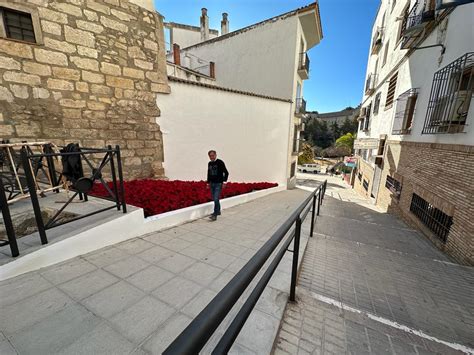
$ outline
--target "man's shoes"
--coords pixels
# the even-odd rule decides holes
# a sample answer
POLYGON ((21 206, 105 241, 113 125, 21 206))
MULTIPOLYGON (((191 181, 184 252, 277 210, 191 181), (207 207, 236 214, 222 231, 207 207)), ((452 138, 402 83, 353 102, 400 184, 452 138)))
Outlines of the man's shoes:
POLYGON ((212 214, 209 218, 211 219, 209 220, 216 221, 217 219, 217 215, 212 214))

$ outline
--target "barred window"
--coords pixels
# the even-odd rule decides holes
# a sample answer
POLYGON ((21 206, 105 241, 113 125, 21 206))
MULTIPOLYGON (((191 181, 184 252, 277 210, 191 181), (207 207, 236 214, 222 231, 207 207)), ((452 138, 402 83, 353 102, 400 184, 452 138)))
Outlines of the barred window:
POLYGON ((410 134, 413 120, 418 93, 418 89, 409 89, 398 97, 396 101, 396 106, 394 120, 392 130, 392 134, 398 135, 399 134, 410 134))
POLYGON ((0 16, 3 23, 4 31, 6 38, 8 38, 34 43, 36 43, 36 40, 34 31, 32 18, 31 14, 23 12, 5 8, 0 8, 0 16))
POLYGON ((386 109, 390 108, 393 104, 393 102, 395 94, 396 86, 397 82, 398 72, 397 72, 390 78, 387 95, 385 105, 385 109, 386 109))
POLYGON ((358 176, 358 180, 361 181, 362 179, 362 175, 359 171, 358 176))
POLYGON ((444 243, 447 241, 447 237, 449 233, 452 223, 453 225, 452 217, 443 212, 416 194, 413 194, 410 209, 411 212, 426 226, 444 243))
POLYGON ((385 184, 386 188, 390 190, 394 195, 397 199, 399 199, 401 194, 401 191, 402 187, 400 182, 392 177, 388 175, 387 174, 386 182, 385 184))
POLYGON ((375 115, 378 114, 381 98, 381 92, 378 92, 376 96, 374 102, 373 114, 375 115))
POLYGON ((366 191, 368 191, 369 182, 368 181, 364 179, 363 182, 363 186, 366 191))
POLYGON ((428 107, 422 134, 457 133, 463 132, 466 124, 469 108, 473 97, 474 81, 474 52, 469 52, 435 73, 434 75, 428 107))

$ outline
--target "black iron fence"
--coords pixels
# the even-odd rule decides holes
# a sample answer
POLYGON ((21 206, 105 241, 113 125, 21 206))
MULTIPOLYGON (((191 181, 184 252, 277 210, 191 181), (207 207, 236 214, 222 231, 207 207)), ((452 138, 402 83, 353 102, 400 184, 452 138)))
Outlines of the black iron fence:
POLYGON ((315 219, 319 214, 326 190, 327 181, 325 181, 307 197, 304 201, 277 230, 272 236, 201 312, 168 347, 163 354, 197 354, 202 349, 257 274, 283 240, 283 243, 266 270, 214 349, 212 354, 227 354, 280 262, 284 255, 288 251, 293 253, 290 293, 289 301, 295 301, 296 281, 297 277, 299 250, 302 223, 311 211, 311 219, 310 236, 313 236, 315 219), (293 240, 293 250, 288 249, 293 240))
POLYGON ((302 52, 304 53, 300 53, 299 58, 299 64, 298 69, 301 70, 305 70, 308 74, 309 72, 310 65, 310 61, 309 57, 306 52, 302 52))
POLYGON ((306 112, 306 101, 302 98, 297 98, 295 104, 295 114, 305 114, 306 112))
POLYGON ((120 149, 118 145, 113 149, 111 145, 106 148, 90 148, 80 147, 76 144, 70 144, 60 150, 52 149, 52 144, 44 144, 40 153, 33 152, 26 144, 22 147, 17 158, 13 159, 13 166, 15 166, 15 178, 4 180, 4 176, 9 177, 9 172, 0 174, 0 201, 3 218, 8 240, 0 242, 0 246, 10 245, 12 256, 18 256, 19 252, 14 229, 9 210, 9 205, 19 199, 9 199, 12 195, 17 196, 16 189, 20 189, 23 196, 30 198, 40 239, 42 244, 48 244, 46 230, 100 213, 115 208, 120 211, 127 212, 125 197, 120 149), (102 208, 65 220, 61 220, 61 213, 76 199, 87 201, 90 194, 97 198, 113 201, 113 205, 102 208), (49 220, 45 221, 42 214, 42 209, 38 195, 45 196, 45 192, 59 192, 61 188, 68 192, 68 198, 49 220), (43 181, 38 177, 38 172, 41 168, 47 177, 46 189, 43 181), (106 193, 95 194, 93 190, 100 186, 106 193), (5 181, 11 185, 5 187, 5 181))

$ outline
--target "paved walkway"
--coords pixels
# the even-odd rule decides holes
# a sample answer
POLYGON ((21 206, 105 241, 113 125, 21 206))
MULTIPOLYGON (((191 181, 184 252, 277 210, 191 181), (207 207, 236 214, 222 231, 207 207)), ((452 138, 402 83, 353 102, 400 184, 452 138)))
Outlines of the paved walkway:
MULTIPOLYGON (((317 235, 308 242, 297 291, 298 302, 287 307, 276 344, 275 354, 339 354, 343 353, 360 354, 426 354, 430 353, 449 354, 474 351, 474 268, 451 263, 448 258, 431 245, 425 238, 393 216, 381 213, 367 201, 361 198, 335 178, 330 178, 327 194, 316 228, 317 235)), ((299 183, 310 186, 318 182, 303 180, 299 183)))
MULTIPOLYGON (((299 189, 274 194, 224 211, 218 221, 200 220, 161 232, 144 236, 73 259, 66 262, 8 280, 0 282, 0 354, 149 354, 159 354, 224 286, 304 199, 308 193, 299 189)), ((290 281, 291 255, 287 255, 281 264, 232 349, 234 353, 261 354, 270 352, 285 308, 290 281)), ((224 319, 223 327, 230 322, 224 319)), ((219 328, 216 337, 223 333, 219 328)), ((307 224, 303 230, 307 232, 307 224)))

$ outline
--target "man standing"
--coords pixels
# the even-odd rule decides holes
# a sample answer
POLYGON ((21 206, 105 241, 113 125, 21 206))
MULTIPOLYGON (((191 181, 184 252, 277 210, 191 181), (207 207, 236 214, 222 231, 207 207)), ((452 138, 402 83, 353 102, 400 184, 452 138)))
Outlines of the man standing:
POLYGON ((223 183, 227 181, 229 174, 223 161, 217 158, 217 154, 215 150, 210 150, 208 153, 210 160, 208 164, 207 183, 209 184, 213 201, 214 201, 214 212, 209 218, 214 221, 218 218, 216 217, 221 214, 220 209, 220 204, 219 199, 223 184, 223 183))

